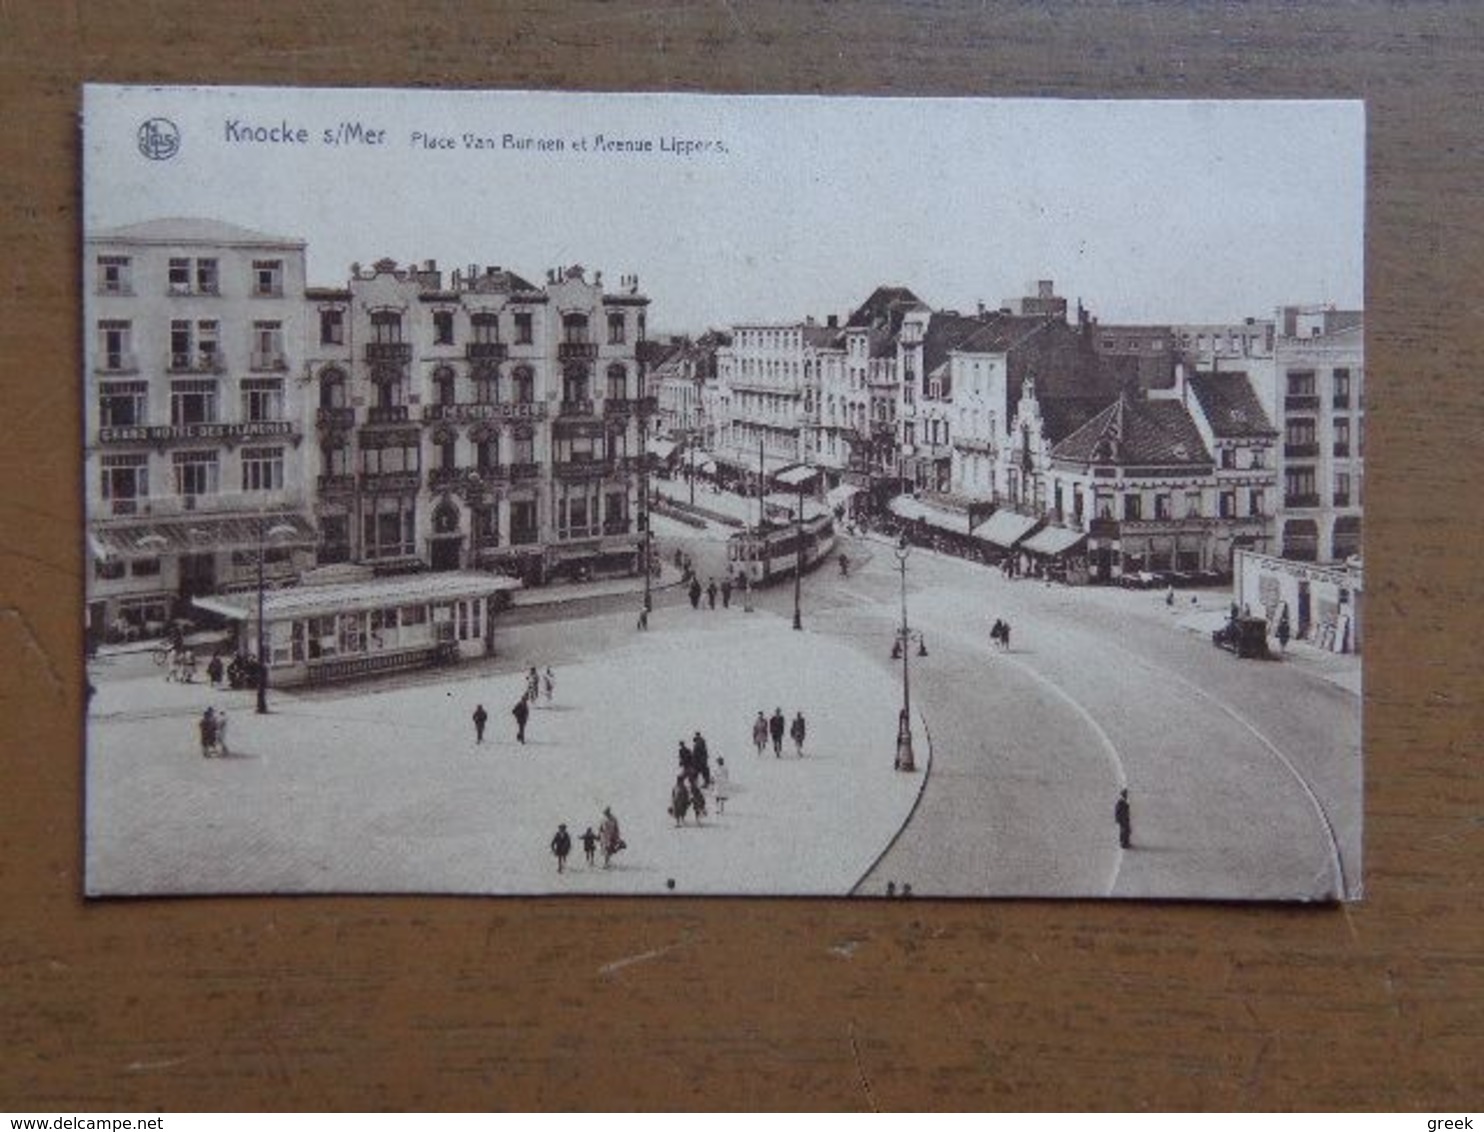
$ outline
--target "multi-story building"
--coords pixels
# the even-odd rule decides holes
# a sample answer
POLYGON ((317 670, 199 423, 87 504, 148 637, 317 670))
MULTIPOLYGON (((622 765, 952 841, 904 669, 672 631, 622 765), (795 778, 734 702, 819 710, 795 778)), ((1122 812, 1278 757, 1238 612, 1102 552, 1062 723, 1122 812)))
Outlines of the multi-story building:
POLYGON ((162 219, 92 233, 85 239, 85 456, 91 563, 88 578, 89 626, 95 640, 157 630, 172 617, 186 615, 194 595, 257 586, 260 570, 269 583, 294 578, 311 560, 315 530, 309 519, 312 485, 301 472, 305 434, 300 389, 305 243, 201 219, 162 219))
POLYGON ((695 340, 685 337, 672 337, 669 342, 660 344, 647 368, 649 386, 655 396, 659 435, 675 440, 708 447, 713 427, 704 392, 708 383, 714 383, 717 369, 716 356, 718 349, 731 343, 729 336, 722 332, 708 331, 695 340))
POLYGON ((1281 471, 1283 490, 1278 522, 1280 553, 1286 558, 1323 562, 1342 561, 1361 552, 1364 434, 1364 360, 1363 311, 1338 310, 1330 306, 1293 306, 1280 308, 1273 354, 1278 386, 1276 424, 1282 436, 1281 471))
POLYGON ((1244 373, 1270 421, 1277 420, 1276 385, 1273 361, 1275 334, 1275 322, 1250 317, 1235 323, 1176 324, 1168 328, 1179 357, 1191 372, 1215 372, 1236 371, 1244 373))
POLYGON ((612 292, 578 266, 550 272, 543 287, 500 267, 453 272, 449 287, 433 262, 403 268, 386 259, 364 270, 354 265, 347 287, 309 290, 311 341, 306 370, 317 400, 317 508, 321 562, 356 561, 388 573, 419 569, 492 568, 538 583, 554 577, 629 572, 637 567, 636 490, 640 463, 639 414, 646 411, 637 345, 644 340, 646 299, 630 275, 612 292))
POLYGON ((726 419, 719 427, 713 453, 717 459, 747 474, 757 474, 761 454, 763 474, 768 475, 788 465, 805 462, 810 453, 806 442, 811 419, 817 415, 818 384, 815 351, 829 346, 839 330, 809 320, 804 322, 740 324, 731 328, 731 344, 717 350, 718 382, 726 388, 726 419))
POLYGON ((836 393, 841 430, 838 442, 849 447, 842 482, 867 492, 868 510, 877 510, 902 487, 899 351, 898 338, 907 315, 926 306, 908 287, 880 286, 847 318, 842 337, 844 389, 836 393))

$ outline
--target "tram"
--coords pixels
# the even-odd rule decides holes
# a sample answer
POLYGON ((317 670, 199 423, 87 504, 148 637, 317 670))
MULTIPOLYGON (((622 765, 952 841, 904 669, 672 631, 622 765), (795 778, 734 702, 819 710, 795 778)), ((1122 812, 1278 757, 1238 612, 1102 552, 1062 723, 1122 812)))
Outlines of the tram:
POLYGON ((753 585, 766 585, 779 579, 791 577, 799 563, 799 539, 803 539, 803 568, 807 572, 833 552, 837 540, 833 514, 827 509, 806 509, 802 525, 794 519, 786 506, 770 505, 762 525, 732 535, 728 541, 728 561, 736 571, 746 575, 753 585))

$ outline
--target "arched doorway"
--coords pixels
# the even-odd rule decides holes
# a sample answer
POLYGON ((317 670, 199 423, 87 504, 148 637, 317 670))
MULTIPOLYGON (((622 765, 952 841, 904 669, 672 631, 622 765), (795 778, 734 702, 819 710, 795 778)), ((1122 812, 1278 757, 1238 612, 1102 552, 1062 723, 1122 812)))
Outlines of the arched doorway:
POLYGON ((1284 526, 1282 540, 1282 557, 1303 561, 1316 561, 1318 554, 1318 527, 1313 519, 1289 519, 1284 526))

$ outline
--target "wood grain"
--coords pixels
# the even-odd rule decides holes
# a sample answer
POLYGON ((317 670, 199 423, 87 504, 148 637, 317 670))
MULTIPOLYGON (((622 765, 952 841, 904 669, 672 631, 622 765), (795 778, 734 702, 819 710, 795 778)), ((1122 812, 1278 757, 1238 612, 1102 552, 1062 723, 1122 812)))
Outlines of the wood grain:
POLYGON ((1484 1000, 1481 948, 1480 611, 1484 182, 1484 9, 1464 4, 883 4, 226 2, 0 5, 0 207, 7 251, 0 272, 0 655, 3 785, 0 806, 0 1109, 630 1108, 1448 1108, 1477 1106, 1484 1000), (108 81, 1152 97, 1363 97, 1369 101, 1367 900, 1353 909, 1073 903, 386 899, 225 899, 84 904, 81 899, 80 594, 77 84, 108 81))

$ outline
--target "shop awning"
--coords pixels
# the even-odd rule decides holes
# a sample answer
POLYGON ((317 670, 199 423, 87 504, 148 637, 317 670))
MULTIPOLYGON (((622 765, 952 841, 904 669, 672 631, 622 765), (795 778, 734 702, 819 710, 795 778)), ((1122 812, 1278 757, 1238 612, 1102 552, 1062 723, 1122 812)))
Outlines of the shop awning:
POLYGON ((705 452, 695 449, 689 449, 681 462, 690 468, 703 474, 714 474, 717 469, 716 463, 705 452))
POLYGON ((956 534, 967 534, 969 521, 967 514, 944 510, 925 503, 911 496, 904 495, 896 497, 889 501, 888 508, 891 512, 901 518, 922 522, 937 529, 956 534))
POLYGON ((849 484, 840 484, 827 492, 825 497, 827 504, 833 507, 844 505, 852 498, 863 490, 860 486, 849 484))
POLYGON ((266 543, 275 547, 313 547, 317 541, 317 532, 307 517, 295 512, 266 513, 260 516, 251 512, 230 516, 197 516, 152 520, 131 520, 120 524, 96 525, 89 531, 90 547, 98 558, 145 558, 187 553, 257 549, 261 534, 267 533, 266 543))
POLYGON ((1038 517, 1020 514, 1010 510, 1001 510, 996 512, 973 532, 975 538, 1004 549, 1011 549, 1033 529, 1040 521, 1038 517))
POLYGON ((781 485, 796 488, 813 480, 818 474, 818 469, 812 466, 804 465, 785 468, 774 475, 774 480, 781 485))
MULTIPOLYGON (((268 623, 346 612, 354 612, 403 605, 414 605, 484 597, 500 591, 520 589, 521 581, 503 575, 471 572, 450 572, 395 577, 359 582, 318 585, 301 585, 268 591, 264 596, 264 617, 268 623)), ((244 621, 256 618, 257 600, 255 593, 195 597, 193 605, 233 620, 244 621)))
POLYGON ((1047 526, 1024 542, 1023 549, 1038 554, 1049 556, 1061 555, 1073 549, 1086 540, 1086 533, 1059 526, 1047 526))
POLYGON ((647 447, 648 452, 663 460, 668 460, 675 450, 677 446, 675 442, 657 438, 649 441, 647 447))

